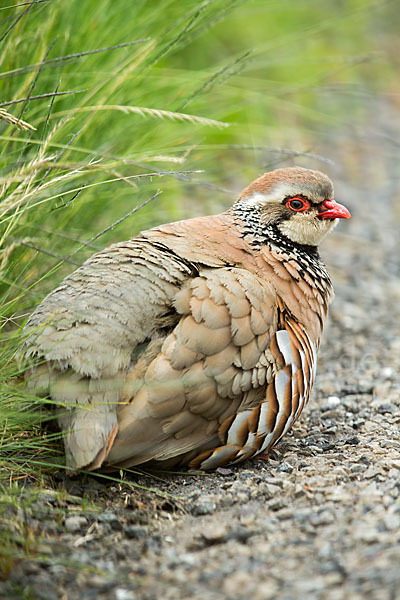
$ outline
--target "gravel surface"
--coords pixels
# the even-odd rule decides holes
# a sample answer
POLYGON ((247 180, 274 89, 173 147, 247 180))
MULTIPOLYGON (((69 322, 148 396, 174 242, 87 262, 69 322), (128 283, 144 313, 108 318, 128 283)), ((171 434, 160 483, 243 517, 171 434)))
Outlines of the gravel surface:
MULTIPOLYGON (((17 541, 23 539, 31 544, 27 558, 11 566, 8 580, 0 584, 0 598, 62 599, 163 600, 307 599, 400 600, 400 335, 399 181, 388 167, 373 169, 374 159, 360 155, 357 173, 334 174, 338 200, 351 208, 354 216, 326 241, 321 250, 335 281, 336 296, 320 355, 318 374, 311 402, 292 431, 272 453, 268 461, 260 459, 209 474, 159 474, 161 480, 145 475, 132 477, 133 482, 171 494, 163 496, 96 479, 59 481, 57 490, 45 489, 23 510, 10 506, 3 512, 2 527, 7 526, 17 541)), ((391 154, 390 140, 383 147, 380 139, 375 147, 391 154)), ((363 139, 353 141, 355 148, 363 146, 363 139)))

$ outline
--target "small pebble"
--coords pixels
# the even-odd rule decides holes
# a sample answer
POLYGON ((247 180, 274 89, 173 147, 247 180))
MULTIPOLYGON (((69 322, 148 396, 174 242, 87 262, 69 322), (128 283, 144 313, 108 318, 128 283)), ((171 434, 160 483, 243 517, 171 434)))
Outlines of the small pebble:
POLYGON ((65 519, 64 524, 66 530, 71 533, 75 533, 81 531, 81 529, 87 525, 87 520, 85 517, 81 516, 70 516, 65 519))
POLYGON ((199 500, 192 506, 191 513, 195 516, 200 516, 207 515, 215 513, 217 507, 216 506, 215 502, 208 501, 204 500, 199 500))
POLYGON ((327 400, 327 404, 330 409, 336 408, 337 406, 341 404, 340 398, 339 398, 336 396, 329 396, 327 400))
POLYGON ((115 600, 135 600, 136 597, 133 591, 127 590, 123 588, 117 588, 115 591, 115 600))
POLYGON ((106 512, 99 514, 97 517, 98 521, 102 523, 108 523, 114 531, 120 531, 124 528, 123 527, 120 521, 114 513, 110 512, 106 512))
POLYGON ((129 525, 124 528, 124 531, 127 538, 132 539, 138 539, 145 538, 147 534, 147 530, 144 528, 139 526, 129 525))

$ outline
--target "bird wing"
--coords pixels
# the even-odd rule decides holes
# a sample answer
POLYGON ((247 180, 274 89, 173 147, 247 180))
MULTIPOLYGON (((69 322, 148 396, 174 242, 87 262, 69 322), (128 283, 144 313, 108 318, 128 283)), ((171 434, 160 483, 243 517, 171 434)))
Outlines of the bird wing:
POLYGON ((314 372, 314 353, 303 327, 288 315, 284 305, 267 282, 246 269, 226 267, 201 270, 199 276, 187 281, 175 296, 174 306, 181 319, 163 342, 161 348, 146 363, 133 368, 128 377, 128 384, 121 394, 121 403, 118 412, 119 430, 107 459, 107 463, 127 466, 152 460, 165 461, 184 453, 190 459, 199 455, 191 464, 203 468, 213 468, 227 462, 260 452, 279 438, 298 415, 308 396, 314 372), (140 376, 136 376, 135 369, 140 370, 140 376))
POLYGON ((121 388, 135 351, 155 336, 162 320, 167 322, 172 300, 186 279, 197 273, 196 268, 157 241, 135 238, 127 242, 116 244, 90 258, 45 299, 29 319, 26 328, 27 337, 23 351, 33 366, 27 375, 28 385, 37 393, 48 394, 65 409, 59 412, 59 423, 63 430, 68 465, 83 466, 92 463, 93 468, 101 463, 108 451, 117 431, 116 411, 121 388))

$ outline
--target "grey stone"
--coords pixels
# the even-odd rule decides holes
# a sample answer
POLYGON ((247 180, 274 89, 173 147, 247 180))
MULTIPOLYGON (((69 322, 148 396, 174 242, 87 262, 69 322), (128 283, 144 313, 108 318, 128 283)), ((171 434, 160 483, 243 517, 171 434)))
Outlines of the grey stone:
POLYGON ((122 588, 117 588, 115 591, 115 600, 135 600, 135 595, 133 591, 122 588))
POLYGON ((215 502, 204 500, 199 499, 192 507, 191 511, 193 515, 198 516, 208 515, 211 514, 215 513, 217 507, 215 503, 215 502))
POLYGON ((143 527, 131 525, 124 527, 124 531, 127 538, 132 539, 138 539, 145 538, 147 534, 147 530, 143 527))
POLYGON ((87 520, 85 517, 78 515, 74 516, 69 516, 65 518, 64 525, 66 530, 71 533, 75 533, 80 531, 84 528, 83 527, 87 526, 87 520))
POLYGON ((97 518, 99 522, 109 524, 114 531, 120 531, 124 528, 123 527, 119 519, 118 518, 114 513, 110 512, 105 512, 98 515, 97 518))

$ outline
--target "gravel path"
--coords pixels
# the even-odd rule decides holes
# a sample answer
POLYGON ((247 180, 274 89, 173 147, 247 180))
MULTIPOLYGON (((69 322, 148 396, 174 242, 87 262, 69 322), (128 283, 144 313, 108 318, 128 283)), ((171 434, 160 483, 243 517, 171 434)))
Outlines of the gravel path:
POLYGON ((162 481, 139 475, 133 481, 174 495, 166 498, 144 491, 134 491, 116 484, 110 486, 92 477, 85 481, 59 482, 68 492, 41 491, 24 511, 8 507, 2 517, 16 538, 30 539, 30 557, 11 566, 8 580, 0 584, 0 597, 51 600, 97 599, 128 600, 204 600, 245 599, 400 600, 400 315, 399 182, 387 170, 378 177, 367 155, 364 175, 350 185, 347 173, 335 177, 338 200, 350 206, 355 217, 325 242, 322 252, 335 281, 336 296, 320 355, 318 374, 312 400, 291 434, 271 454, 270 461, 258 460, 205 475, 161 475, 162 481))

